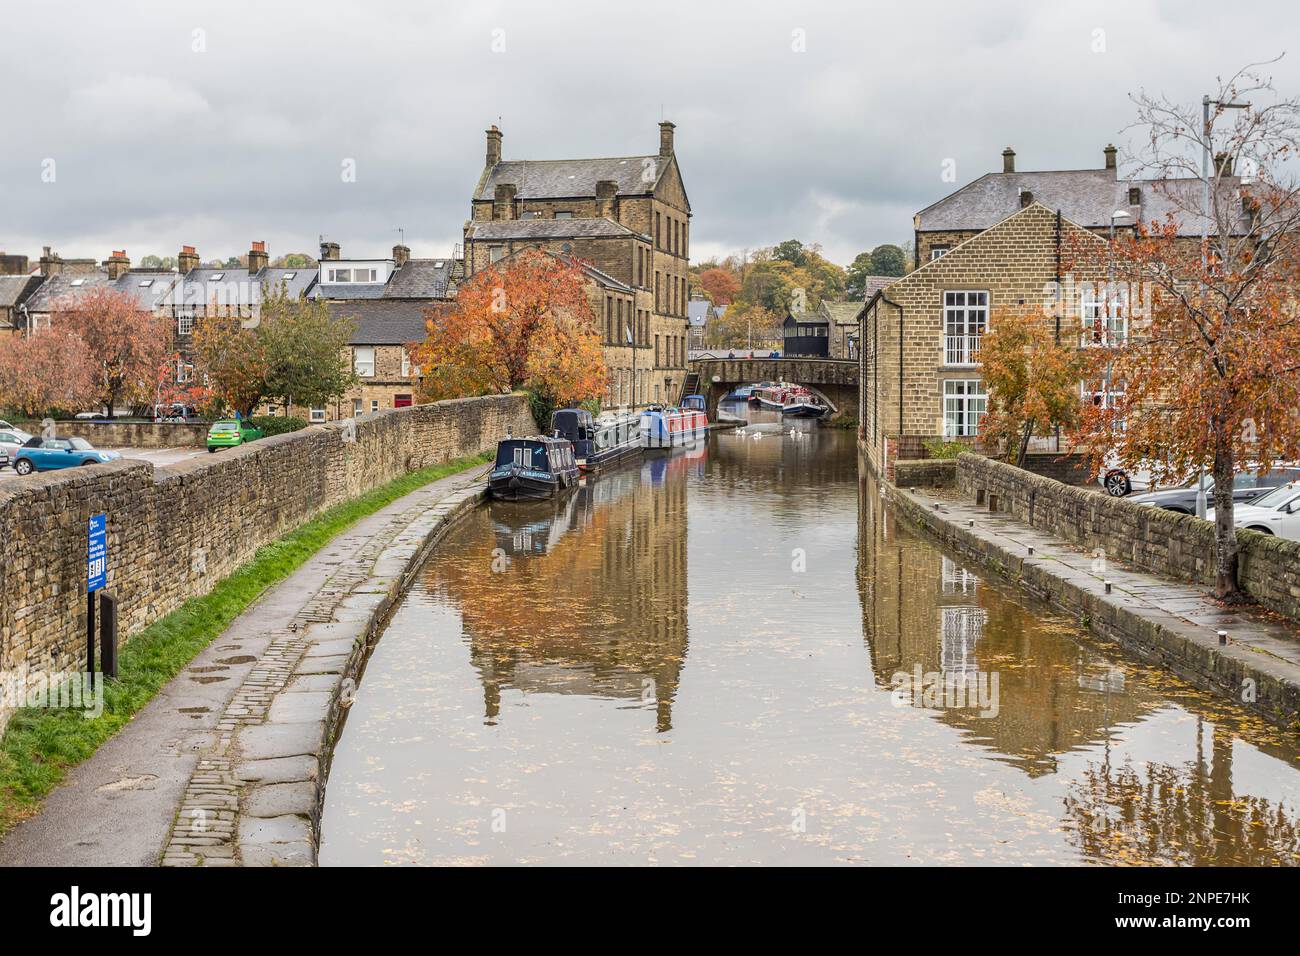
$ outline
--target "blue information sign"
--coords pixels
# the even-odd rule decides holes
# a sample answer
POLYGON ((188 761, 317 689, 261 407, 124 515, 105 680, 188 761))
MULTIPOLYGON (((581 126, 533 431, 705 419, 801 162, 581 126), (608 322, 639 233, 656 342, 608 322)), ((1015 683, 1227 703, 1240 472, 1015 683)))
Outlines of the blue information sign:
POLYGON ((107 546, 106 527, 106 514, 91 515, 89 520, 87 574, 87 592, 91 593, 104 588, 106 583, 107 546))

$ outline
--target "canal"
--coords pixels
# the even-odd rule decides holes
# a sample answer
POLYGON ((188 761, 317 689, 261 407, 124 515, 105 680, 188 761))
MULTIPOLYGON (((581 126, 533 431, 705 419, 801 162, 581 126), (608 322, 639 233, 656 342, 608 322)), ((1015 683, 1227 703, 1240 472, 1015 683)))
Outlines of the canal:
POLYGON ((334 756, 322 826, 321 863, 326 865, 477 864, 1102 864, 1295 865, 1300 862, 1300 753, 1269 725, 1093 639, 1065 618, 953 557, 891 517, 859 464, 851 432, 767 423, 762 431, 714 433, 699 452, 649 459, 598 478, 561 503, 485 505, 457 525, 428 564, 374 651, 334 756))

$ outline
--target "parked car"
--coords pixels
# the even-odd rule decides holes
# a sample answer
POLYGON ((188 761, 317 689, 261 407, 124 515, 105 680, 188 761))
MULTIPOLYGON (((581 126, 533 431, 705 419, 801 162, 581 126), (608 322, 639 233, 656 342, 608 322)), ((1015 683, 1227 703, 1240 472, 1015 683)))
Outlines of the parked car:
MULTIPOLYGON (((1300 468, 1291 466, 1274 466, 1266 474, 1258 469, 1240 471, 1234 477, 1232 498, 1236 503, 1243 504, 1261 496, 1280 486, 1300 479, 1300 468)), ((1196 514, 1197 482, 1192 482, 1183 487, 1138 495, 1131 498, 1134 503, 1149 505, 1181 513, 1196 514)), ((1214 482, 1213 477, 1208 475, 1204 478, 1206 500, 1212 507, 1214 482)))
POLYGON ((18 449, 33 438, 31 434, 15 427, 4 421, 0 421, 0 468, 13 464, 18 449))
POLYGON ((221 448, 235 447, 262 438, 264 433, 259 429, 246 422, 238 420, 222 420, 212 424, 207 435, 206 444, 210 454, 221 448))
POLYGON ((62 438, 42 439, 36 436, 19 448, 13 459, 13 466, 18 475, 28 475, 32 472, 95 464, 116 460, 122 457, 116 452, 96 450, 87 440, 79 438, 62 438))
POLYGON ((155 422, 170 422, 183 423, 196 420, 199 416, 197 410, 193 407, 180 404, 172 405, 155 405, 153 409, 153 417, 155 422))
MULTIPOLYGON (((1273 535, 1291 540, 1300 540, 1300 481, 1293 481, 1281 486, 1249 503, 1233 509, 1234 526, 1273 535)), ((1215 509, 1208 509, 1207 518, 1213 521, 1215 509)))

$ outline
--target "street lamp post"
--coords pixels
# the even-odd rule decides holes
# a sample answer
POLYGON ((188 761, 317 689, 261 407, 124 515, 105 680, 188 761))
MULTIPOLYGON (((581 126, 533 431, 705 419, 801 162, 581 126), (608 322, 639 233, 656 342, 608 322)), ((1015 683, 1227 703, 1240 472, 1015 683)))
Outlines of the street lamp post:
MULTIPOLYGON (((1114 291, 1114 245, 1116 237, 1116 221, 1133 218, 1127 210, 1117 210, 1111 213, 1109 228, 1110 248, 1108 258, 1108 272, 1107 287, 1104 300, 1104 311, 1101 317, 1103 324, 1103 337, 1109 347, 1109 334, 1111 322, 1112 298, 1114 291)), ((1103 382, 1102 397, 1102 410, 1110 407, 1112 363, 1108 361, 1103 382)))
MULTIPOLYGON (((1202 163, 1203 197, 1201 231, 1202 264, 1203 274, 1208 270, 1208 228, 1211 215, 1210 172, 1212 131, 1211 106, 1221 109, 1249 109, 1250 103, 1227 102, 1213 99, 1207 94, 1203 96, 1202 163)), ((1198 468, 1196 511, 1197 517, 1205 519, 1207 511, 1207 498, 1204 479, 1204 467, 1202 463, 1198 468)))

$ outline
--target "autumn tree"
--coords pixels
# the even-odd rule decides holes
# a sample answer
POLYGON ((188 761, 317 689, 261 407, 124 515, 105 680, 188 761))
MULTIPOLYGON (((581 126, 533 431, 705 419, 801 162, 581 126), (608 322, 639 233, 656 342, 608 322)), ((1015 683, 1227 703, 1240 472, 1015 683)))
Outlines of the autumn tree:
POLYGON ((996 311, 990 330, 984 335, 979 354, 983 378, 989 389, 988 410, 980 430, 985 442, 993 446, 1001 445, 1007 460, 1023 466, 1031 437, 1057 427, 1072 428, 1080 423, 1082 410, 1079 382, 1083 373, 1083 360, 1075 340, 1059 342, 1040 309, 1021 307, 996 311))
POLYGON ((63 326, 54 324, 32 336, 0 336, 0 406, 33 418, 39 418, 50 412, 77 412, 98 397, 97 367, 89 350, 78 334, 63 326))
POLYGON ((428 339, 414 351, 415 359, 425 370, 421 396, 428 400, 528 389, 554 405, 597 399, 604 393, 608 381, 597 318, 590 302, 586 275, 574 260, 531 249, 498 262, 460 286, 454 310, 429 310, 427 314, 428 339))
POLYGON ((1300 100, 1280 98, 1255 68, 1246 68, 1222 83, 1209 101, 1209 120, 1203 123, 1202 104, 1184 105, 1144 94, 1135 98, 1146 145, 1138 158, 1139 178, 1153 180, 1143 187, 1158 191, 1170 214, 1110 243, 1084 243, 1072 252, 1073 264, 1111 272, 1116 282, 1107 296, 1118 314, 1104 317, 1110 333, 1094 370, 1116 394, 1092 409, 1078 437, 1092 449, 1095 462, 1112 449, 1126 467, 1150 467, 1157 480, 1177 480, 1204 470, 1213 475, 1216 597, 1239 600, 1237 542, 1233 520, 1232 480, 1240 464, 1300 458, 1300 319, 1295 292, 1300 286, 1300 191, 1293 167, 1300 142, 1300 100), (1216 157, 1205 171, 1201 153, 1216 157), (1203 226, 1204 241, 1193 238, 1203 226))
POLYGON ((152 402, 159 369, 167 362, 170 349, 170 323, 167 318, 142 309, 132 294, 101 286, 75 297, 67 297, 55 303, 51 323, 78 334, 95 360, 96 399, 107 408, 107 417, 112 418, 119 402, 136 403, 152 402))
POLYGON ((698 284, 708 296, 712 303, 716 305, 730 304, 739 295, 741 288, 740 280, 732 271, 718 267, 702 270, 698 279, 698 284))
POLYGON ((193 330, 193 343, 196 371, 205 378, 215 400, 223 408, 235 409, 248 418, 265 396, 268 363, 262 342, 255 329, 245 329, 241 317, 219 309, 214 302, 203 317, 196 319, 193 330))
POLYGON ((287 407, 293 404, 319 408, 342 396, 356 381, 347 347, 357 323, 353 317, 332 317, 324 300, 289 296, 282 284, 266 293, 260 309, 260 320, 255 330, 264 367, 263 389, 265 397, 287 407))

